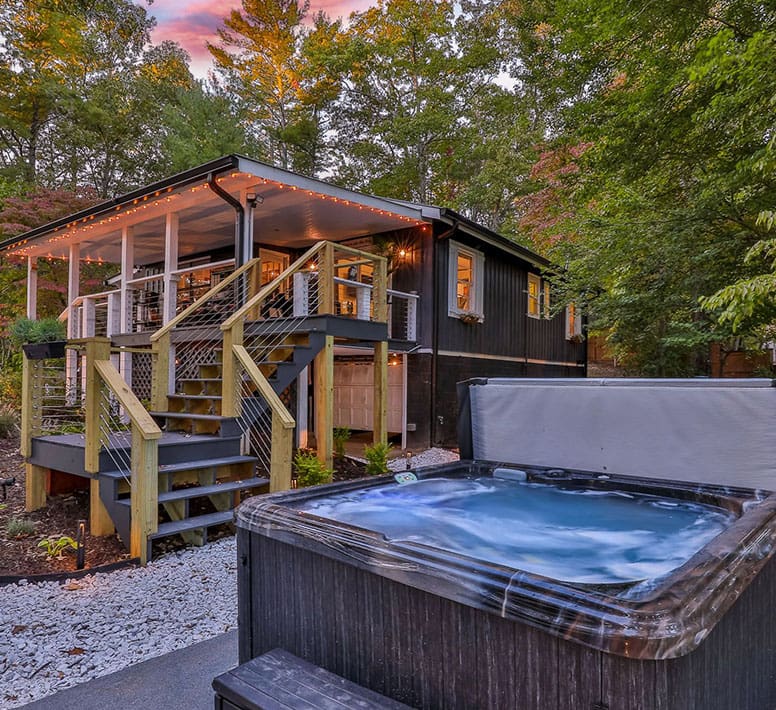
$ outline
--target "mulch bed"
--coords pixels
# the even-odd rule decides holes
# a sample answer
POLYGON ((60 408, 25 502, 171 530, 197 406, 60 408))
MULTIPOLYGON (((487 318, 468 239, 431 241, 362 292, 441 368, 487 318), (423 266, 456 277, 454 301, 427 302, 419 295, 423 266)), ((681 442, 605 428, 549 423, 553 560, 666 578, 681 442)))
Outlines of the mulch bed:
POLYGON ((366 463, 347 457, 340 458, 335 456, 333 463, 334 468, 333 481, 336 482, 352 480, 366 476, 366 463))
POLYGON ((130 557, 115 535, 107 537, 94 537, 89 534, 88 523, 89 511, 87 491, 78 491, 64 495, 50 497, 46 508, 30 513, 25 513, 25 472, 22 458, 19 453, 19 437, 6 438, 0 438, 0 478, 16 478, 16 484, 8 487, 6 501, 0 496, 0 576, 49 574, 76 570, 75 551, 71 549, 63 554, 62 559, 50 558, 38 544, 44 537, 65 535, 75 539, 79 520, 86 520, 87 533, 85 539, 86 559, 86 568, 92 568, 125 560, 130 557), (28 535, 13 537, 8 536, 8 522, 15 519, 30 521, 34 526, 34 531, 28 535))

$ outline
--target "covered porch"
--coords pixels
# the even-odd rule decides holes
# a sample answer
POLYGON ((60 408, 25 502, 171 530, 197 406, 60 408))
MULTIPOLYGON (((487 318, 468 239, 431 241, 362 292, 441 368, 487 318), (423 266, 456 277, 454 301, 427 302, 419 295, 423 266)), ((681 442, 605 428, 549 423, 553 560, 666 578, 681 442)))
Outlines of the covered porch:
POLYGON ((65 259, 69 264, 68 305, 59 317, 67 323, 68 343, 63 358, 25 359, 23 453, 27 459, 28 509, 44 505, 46 477, 52 469, 91 479, 91 528, 107 534, 116 528, 135 554, 146 560, 152 539, 159 534, 158 515, 160 503, 173 523, 170 529, 204 539, 208 519, 187 523, 191 496, 175 493, 180 485, 199 487, 216 508, 209 521, 226 520, 241 492, 257 487, 257 476, 274 491, 290 487, 292 445, 306 445, 308 422, 315 435, 317 452, 324 465, 332 466, 335 349, 354 346, 371 355, 374 371, 372 413, 374 441, 387 439, 388 353, 409 350, 417 336, 418 295, 390 289, 389 258, 411 253, 413 243, 427 228, 419 209, 351 192, 233 155, 28 233, 2 246, 28 262, 28 316, 36 317, 36 264, 39 259, 65 259), (79 273, 83 262, 106 264, 105 288, 85 293, 79 273), (195 444, 203 444, 210 452, 206 476, 195 444))

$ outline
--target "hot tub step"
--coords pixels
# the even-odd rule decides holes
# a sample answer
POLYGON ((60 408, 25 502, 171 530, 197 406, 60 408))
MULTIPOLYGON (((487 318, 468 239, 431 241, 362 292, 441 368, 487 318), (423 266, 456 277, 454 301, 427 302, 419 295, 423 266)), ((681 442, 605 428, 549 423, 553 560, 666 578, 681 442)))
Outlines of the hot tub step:
POLYGON ((216 693, 215 706, 217 710, 310 710, 321 708, 357 708, 363 710, 410 710, 408 706, 386 697, 295 656, 282 649, 275 649, 214 678, 212 685, 216 693))

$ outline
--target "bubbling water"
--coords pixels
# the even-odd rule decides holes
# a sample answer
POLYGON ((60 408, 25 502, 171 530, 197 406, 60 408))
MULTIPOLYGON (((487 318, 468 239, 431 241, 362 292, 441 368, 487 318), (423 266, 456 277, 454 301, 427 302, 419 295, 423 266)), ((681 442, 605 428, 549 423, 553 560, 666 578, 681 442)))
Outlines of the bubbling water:
POLYGON ((704 504, 629 492, 571 488, 537 483, 508 481, 486 477, 475 479, 432 478, 401 486, 390 485, 357 490, 305 502, 301 510, 383 534, 389 541, 414 542, 563 581, 596 584, 635 582, 662 576, 681 565, 730 524, 735 517, 732 513, 704 504))

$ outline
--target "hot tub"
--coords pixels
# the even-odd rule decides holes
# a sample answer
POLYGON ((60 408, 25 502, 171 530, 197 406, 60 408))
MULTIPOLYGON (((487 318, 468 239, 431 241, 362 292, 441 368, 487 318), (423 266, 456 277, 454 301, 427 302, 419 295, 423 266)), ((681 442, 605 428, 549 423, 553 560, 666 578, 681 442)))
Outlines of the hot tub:
POLYGON ((772 610, 776 595, 776 563, 772 560, 776 533, 776 496, 768 491, 719 483, 708 484, 507 462, 469 461, 416 471, 419 482, 400 487, 390 476, 252 498, 238 510, 240 662, 280 647, 396 700, 422 708, 586 709, 771 710, 776 706, 776 624, 772 610), (441 491, 444 509, 466 522, 464 535, 424 512, 424 489, 441 491), (482 490, 495 494, 498 505, 519 501, 513 514, 503 510, 477 518, 482 490), (391 514, 380 510, 379 500, 393 500, 391 514), (514 528, 522 528, 529 543, 524 545, 514 528), (549 528, 560 529, 560 537, 551 541, 549 528), (376 506, 376 518, 362 515, 376 506), (533 515, 544 506, 550 516, 533 515), (426 538, 423 525, 434 527, 426 538))

